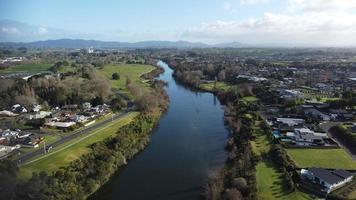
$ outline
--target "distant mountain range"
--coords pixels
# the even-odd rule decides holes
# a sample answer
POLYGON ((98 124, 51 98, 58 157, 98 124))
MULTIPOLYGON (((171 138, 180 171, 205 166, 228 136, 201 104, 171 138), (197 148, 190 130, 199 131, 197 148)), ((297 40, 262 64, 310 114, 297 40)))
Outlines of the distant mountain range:
POLYGON ((30 42, 4 42, 0 43, 0 47, 12 47, 19 48, 17 47, 38 48, 86 48, 90 47, 99 48, 206 48, 210 47, 227 48, 236 48, 245 47, 249 46, 237 42, 229 43, 225 43, 214 45, 210 45, 202 43, 197 43, 185 41, 174 41, 176 42, 168 41, 148 41, 136 42, 132 43, 126 42, 101 41, 97 40, 72 39, 58 39, 56 40, 50 40, 30 42))

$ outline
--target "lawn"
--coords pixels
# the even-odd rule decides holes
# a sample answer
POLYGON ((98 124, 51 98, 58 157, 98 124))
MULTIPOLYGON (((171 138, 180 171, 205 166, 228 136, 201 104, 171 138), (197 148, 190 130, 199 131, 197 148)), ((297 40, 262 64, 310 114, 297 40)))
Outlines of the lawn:
MULTIPOLYGON (((216 89, 224 91, 227 91, 230 87, 230 85, 226 83, 222 82, 217 82, 216 85, 216 89)), ((204 90, 210 91, 214 91, 214 87, 215 83, 203 83, 202 85, 201 83, 199 87, 203 89, 204 90)))
POLYGON ((87 134, 81 136, 77 138, 55 148, 47 154, 43 156, 36 158, 28 163, 20 167, 20 174, 21 178, 27 178, 31 176, 32 172, 37 172, 44 171, 51 172, 59 169, 67 165, 72 161, 78 158, 82 155, 89 152, 90 148, 88 147, 92 144, 103 140, 115 134, 118 129, 123 126, 131 122, 138 113, 139 112, 131 112, 125 116, 115 121, 110 123, 104 127, 99 128, 87 134))
MULTIPOLYGON (((307 200, 312 199, 306 194, 298 191, 294 192, 288 192, 283 189, 282 184, 282 178, 283 174, 280 172, 278 170, 272 161, 268 156, 267 158, 262 160, 257 164, 256 169, 256 175, 257 187, 259 199, 264 200, 307 200)), ((256 137, 255 141, 251 141, 252 148, 255 153, 260 156, 262 154, 268 152, 271 146, 267 135, 263 134, 262 130, 255 126, 255 133, 256 137)))
POLYGON ((247 97, 243 97, 243 101, 250 102, 254 102, 259 100, 257 97, 253 96, 245 96, 247 97))
POLYGON ((0 73, 8 73, 25 72, 36 73, 46 71, 48 71, 51 66, 51 64, 45 63, 39 63, 41 64, 33 63, 28 63, 24 64, 18 64, 11 66, 10 67, 6 69, 0 70, 0 73))
POLYGON ((154 69, 154 66, 149 65, 137 64, 118 64, 114 65, 105 65, 103 69, 99 70, 99 74, 100 73, 104 75, 108 78, 110 79, 111 84, 113 88, 118 89, 126 93, 128 92, 126 86, 126 77, 129 77, 132 81, 140 86, 149 88, 149 86, 145 81, 140 78, 141 76, 142 75, 151 71, 154 69), (113 80, 111 75, 115 72, 119 74, 120 78, 119 80, 113 80))
POLYGON ((352 158, 342 149, 287 149, 287 152, 296 163, 299 167, 314 167, 333 168, 352 169, 356 169, 356 162, 352 160, 352 158))

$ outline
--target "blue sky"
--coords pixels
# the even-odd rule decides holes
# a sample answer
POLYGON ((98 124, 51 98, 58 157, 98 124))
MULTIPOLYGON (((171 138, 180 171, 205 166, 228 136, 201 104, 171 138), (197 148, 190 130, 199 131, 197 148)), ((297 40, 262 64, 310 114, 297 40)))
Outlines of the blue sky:
MULTIPOLYGON (((50 39, 56 37, 81 37, 87 39, 95 39, 121 41, 161 40, 185 40, 212 43, 236 41, 247 43, 284 43, 288 42, 299 43, 308 43, 312 41, 326 44, 327 38, 322 39, 318 37, 326 34, 335 38, 330 42, 336 45, 347 44, 351 42, 344 39, 345 35, 353 36, 356 14, 352 9, 356 10, 355 0, 222 0, 120 0, 108 0, 104 1, 94 0, 0 0, 0 20, 12 20, 32 25, 41 29, 39 36, 33 39, 50 39), (320 22, 314 19, 320 17, 320 22), (297 32, 297 36, 292 34, 297 32)), ((6 24, 1 27, 0 34, 14 40, 21 34, 25 35, 25 30, 20 27, 12 27, 6 24)), ((30 36, 36 36, 32 33, 28 35, 28 40, 31 40, 30 36)), ((18 37, 20 41, 25 37, 18 37)))

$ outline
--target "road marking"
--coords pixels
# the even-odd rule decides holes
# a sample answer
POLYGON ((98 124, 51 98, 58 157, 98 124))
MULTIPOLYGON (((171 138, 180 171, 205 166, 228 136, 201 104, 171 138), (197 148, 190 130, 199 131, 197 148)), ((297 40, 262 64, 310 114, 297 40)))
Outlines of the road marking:
MULTIPOLYGON (((32 163, 47 157, 53 154, 57 153, 66 149, 92 136, 97 134, 98 132, 102 130, 110 127, 114 125, 119 122, 109 122, 110 125, 104 127, 100 129, 96 130, 92 133, 88 135, 84 136, 86 137, 81 138, 78 140, 62 148, 55 151, 53 151, 37 158, 26 163, 21 166, 25 166, 32 163)), ((121 120, 124 117, 132 113, 126 113, 121 117, 117 120, 121 120)))

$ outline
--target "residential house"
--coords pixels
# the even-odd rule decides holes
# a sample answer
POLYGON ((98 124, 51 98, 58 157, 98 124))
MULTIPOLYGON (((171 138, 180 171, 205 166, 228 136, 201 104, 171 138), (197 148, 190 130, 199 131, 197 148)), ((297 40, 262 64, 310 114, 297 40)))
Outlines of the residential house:
POLYGON ((16 104, 12 106, 12 112, 19 113, 27 113, 27 109, 19 104, 16 104))
POLYGON ((304 110, 305 115, 309 116, 316 119, 326 121, 330 121, 332 119, 331 116, 328 115, 323 113, 320 111, 314 108, 309 108, 304 110))
POLYGON ((307 169, 302 169, 301 172, 301 177, 309 180, 316 184, 320 185, 324 187, 323 191, 327 193, 329 193, 332 191, 345 185, 349 182, 352 181, 354 175, 351 173, 345 170, 340 169, 334 170, 329 170, 321 168, 311 168, 307 169))

